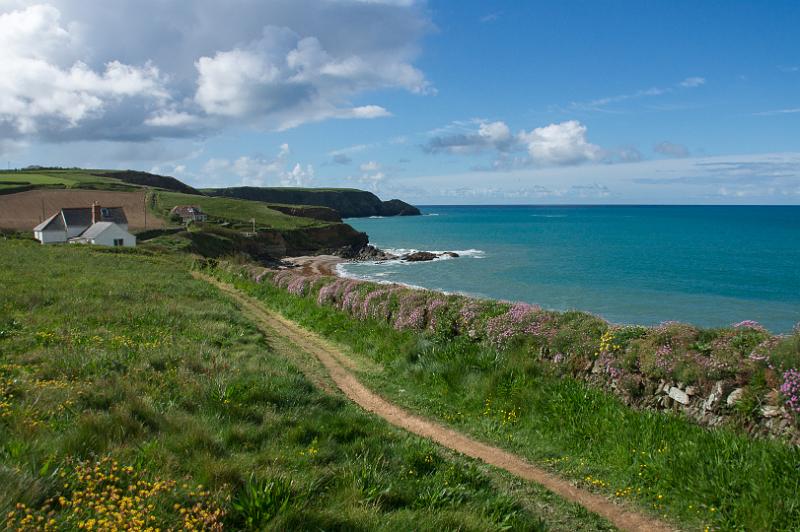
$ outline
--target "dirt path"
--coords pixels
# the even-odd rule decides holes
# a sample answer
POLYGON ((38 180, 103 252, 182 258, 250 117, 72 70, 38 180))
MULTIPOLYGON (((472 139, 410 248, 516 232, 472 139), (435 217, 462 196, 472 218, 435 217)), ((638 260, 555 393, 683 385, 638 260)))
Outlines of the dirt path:
MULTIPOLYGON (((673 529, 651 517, 625 508, 601 496, 575 486, 543 469, 531 464, 522 458, 499 448, 481 442, 433 421, 414 415, 387 401, 360 383, 347 368, 353 366, 352 361, 335 346, 277 313, 267 309, 256 300, 243 294, 231 286, 200 274, 194 276, 210 282, 229 295, 249 314, 270 330, 318 359, 324 366, 332 380, 345 395, 364 409, 374 413, 396 426, 418 435, 432 440, 443 446, 507 471, 521 478, 538 483, 565 499, 578 503, 587 509, 607 519, 620 529, 634 531, 667 531, 673 529)), ((329 384, 321 376, 312 374, 311 378, 316 384, 329 389, 329 384)))

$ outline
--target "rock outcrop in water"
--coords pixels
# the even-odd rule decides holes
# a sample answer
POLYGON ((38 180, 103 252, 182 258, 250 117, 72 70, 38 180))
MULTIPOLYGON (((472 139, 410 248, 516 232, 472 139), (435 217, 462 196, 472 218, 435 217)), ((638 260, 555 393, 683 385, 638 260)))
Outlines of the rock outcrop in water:
POLYGON ((416 262, 431 261, 438 258, 447 257, 456 258, 460 256, 454 252, 448 252, 438 253, 426 251, 417 251, 398 257, 402 260, 409 262, 416 262))

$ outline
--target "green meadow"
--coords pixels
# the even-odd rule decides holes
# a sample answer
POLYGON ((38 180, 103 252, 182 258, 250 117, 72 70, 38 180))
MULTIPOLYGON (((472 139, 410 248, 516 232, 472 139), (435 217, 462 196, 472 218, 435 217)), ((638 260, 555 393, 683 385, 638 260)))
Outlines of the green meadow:
POLYGON ((40 170, 0 171, 0 192, 8 193, 35 188, 81 188, 119 190, 135 190, 135 188, 116 179, 98 176, 86 170, 48 169, 40 170))
MULTIPOLYGON (((778 441, 754 439, 728 428, 705 429, 676 414, 633 410, 609 394, 541 365, 525 345, 498 349, 462 336, 453 337, 432 332, 398 331, 384 321, 372 319, 358 320, 333 307, 317 305, 315 289, 301 298, 267 282, 256 284, 235 270, 217 272, 218 276, 261 300, 268 307, 344 346, 360 364, 360 378, 380 393, 412 410, 431 417, 460 430, 519 454, 612 499, 628 503, 689 529, 740 530, 796 530, 800 519, 800 449, 778 441)), ((576 320, 574 334, 581 334, 581 321, 576 320)))
MULTIPOLYGON (((191 278, 189 257, 138 250, 121 252, 77 246, 46 247, 24 240, 0 240, 0 484, 0 512, 7 528, 67 530, 111 528, 125 524, 133 529, 220 529, 399 530, 422 529, 463 530, 543 530, 609 529, 605 522, 535 486, 516 481, 393 428, 345 400, 340 394, 316 388, 299 368, 315 363, 279 337, 263 333, 211 285, 191 278)), ((301 304, 259 287, 259 295, 290 313, 300 313, 301 304)), ((352 327, 338 316, 310 308, 308 318, 323 318, 319 328, 352 327)), ((390 336, 375 345, 376 352, 388 352, 390 336)), ((421 386, 427 378, 406 376, 403 382, 421 386)), ((406 374, 405 362, 397 362, 396 374, 406 374)), ((403 336, 403 351, 416 340, 403 336)), ((430 392, 418 398, 428 402, 430 392)))
POLYGON ((154 192, 154 210, 166 219, 171 208, 177 205, 197 205, 215 221, 220 222, 228 222, 231 226, 245 229, 252 227, 251 220, 255 220, 256 230, 262 230, 266 228, 278 230, 287 230, 328 225, 328 223, 306 218, 288 215, 270 208, 262 202, 244 200, 232 198, 201 196, 170 192, 154 192))

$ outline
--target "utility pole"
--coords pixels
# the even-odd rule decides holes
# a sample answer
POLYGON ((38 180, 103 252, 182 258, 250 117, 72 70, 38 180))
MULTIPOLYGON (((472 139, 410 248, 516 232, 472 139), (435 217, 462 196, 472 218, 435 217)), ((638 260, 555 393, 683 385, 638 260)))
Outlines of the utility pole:
POLYGON ((146 231, 147 227, 147 191, 145 191, 143 197, 143 202, 144 222, 144 228, 146 231))
POLYGON ((251 218, 252 225, 253 229, 253 233, 255 236, 256 231, 255 222, 255 218, 251 218))
POLYGON ((45 217, 45 209, 44 198, 41 198, 41 221, 44 221, 45 217))

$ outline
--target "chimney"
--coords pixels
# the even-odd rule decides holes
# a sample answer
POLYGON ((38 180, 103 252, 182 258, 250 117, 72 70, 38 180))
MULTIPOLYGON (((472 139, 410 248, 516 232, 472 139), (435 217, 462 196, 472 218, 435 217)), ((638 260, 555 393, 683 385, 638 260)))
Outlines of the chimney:
POLYGON ((100 205, 96 202, 92 204, 92 224, 96 223, 101 221, 101 209, 100 205))

